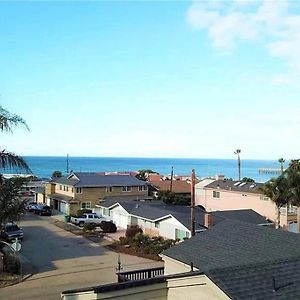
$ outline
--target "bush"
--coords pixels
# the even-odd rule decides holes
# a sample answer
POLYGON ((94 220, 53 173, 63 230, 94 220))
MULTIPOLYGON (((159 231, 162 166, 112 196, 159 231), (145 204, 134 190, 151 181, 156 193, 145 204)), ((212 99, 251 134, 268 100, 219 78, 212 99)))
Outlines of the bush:
POLYGON ((101 228, 103 232, 108 233, 113 233, 117 231, 117 227, 116 226, 113 222, 109 221, 102 221, 100 225, 100 229, 101 228))
POLYGON ((124 237, 120 237, 119 240, 119 244, 122 245, 129 245, 131 242, 132 241, 128 238, 124 237))
POLYGON ((151 244, 151 238, 147 235, 141 234, 143 233, 139 233, 135 235, 132 240, 135 246, 138 247, 142 247, 147 246, 151 244))
POLYGON ((85 232, 90 231, 94 231, 96 229, 96 225, 92 223, 85 223, 83 227, 83 231, 85 232))
POLYGON ((143 233, 142 229, 137 225, 133 225, 129 227, 128 227, 126 231, 125 236, 128 238, 133 238, 135 235, 143 233))

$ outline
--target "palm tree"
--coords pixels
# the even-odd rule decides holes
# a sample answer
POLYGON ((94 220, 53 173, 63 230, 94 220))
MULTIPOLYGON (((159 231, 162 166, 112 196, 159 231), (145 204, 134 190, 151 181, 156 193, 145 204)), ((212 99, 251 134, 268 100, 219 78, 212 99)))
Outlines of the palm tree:
POLYGON ((297 221, 298 233, 300 233, 300 159, 294 159, 290 161, 289 166, 287 172, 289 183, 290 190, 292 194, 292 204, 296 206, 297 206, 297 221))
POLYGON ((276 228, 280 228, 280 216, 281 212, 280 211, 282 207, 290 203, 291 199, 292 196, 291 191, 289 188, 289 182, 286 176, 280 175, 282 176, 276 177, 278 178, 273 178, 264 184, 259 190, 261 191, 275 203, 276 207, 277 216, 276 217, 276 228))
POLYGON ((236 149, 238 150, 234 151, 234 154, 237 155, 238 161, 238 180, 242 179, 241 178, 241 170, 240 157, 241 149, 236 149))
MULTIPOLYGON (((0 169, 13 168, 18 168, 26 170, 27 172, 31 172, 29 167, 23 158, 14 154, 14 153, 6 151, 5 149, 0 149, 0 169)), ((27 129, 29 128, 28 127, 26 123, 22 118, 15 114, 12 114, 0 106, 0 131, 3 132, 13 132, 13 128, 19 126, 19 125, 23 126, 27 129)))
POLYGON ((284 172, 284 167, 285 159, 283 158, 279 158, 278 161, 281 165, 281 174, 285 173, 284 172))

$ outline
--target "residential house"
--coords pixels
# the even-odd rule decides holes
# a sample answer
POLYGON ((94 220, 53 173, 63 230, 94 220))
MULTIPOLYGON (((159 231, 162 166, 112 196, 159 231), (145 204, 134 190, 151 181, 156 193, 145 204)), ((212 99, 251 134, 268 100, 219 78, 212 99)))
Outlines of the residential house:
POLYGON ((94 206, 105 197, 109 195, 114 196, 140 196, 148 194, 148 188, 145 182, 137 179, 136 177, 128 175, 107 175, 103 173, 94 173, 76 172, 60 178, 53 178, 53 180, 46 185, 46 194, 47 204, 60 211, 67 214, 74 214, 79 209, 92 209, 96 207, 94 206))
POLYGON ((191 197, 191 185, 189 182, 181 180, 150 180, 152 181, 148 181, 150 195, 152 195, 155 197, 157 197, 159 191, 171 191, 177 195, 185 198, 190 199, 191 197))
MULTIPOLYGON (((254 299, 258 300, 273 299, 285 299, 289 300, 300 299, 300 240, 299 235, 285 231, 227 219, 208 230, 200 232, 193 237, 164 251, 161 256, 165 264, 164 275, 155 275, 151 269, 145 270, 139 280, 132 280, 120 283, 115 283, 62 292, 63 300, 80 299, 158 299, 162 300, 185 299, 199 300, 206 299, 210 300, 227 299, 254 299)), ((122 277, 126 276, 126 272, 122 272, 122 277)), ((136 273, 141 275, 140 270, 136 273)))
MULTIPOLYGON (((126 229, 128 226, 137 225, 142 228, 143 232, 151 236, 161 236, 165 238, 182 240, 191 236, 191 211, 190 207, 174 205, 168 205, 161 201, 155 200, 151 201, 151 198, 145 197, 142 199, 134 199, 134 197, 120 198, 122 197, 107 197, 97 205, 96 212, 113 220, 118 227, 126 229)), ((195 210, 196 221, 195 225, 196 231, 202 231, 226 219, 233 219, 253 223, 259 225, 270 225, 271 223, 261 216, 252 210, 223 211, 213 212, 208 214, 201 209, 197 208, 195 210)))
MULTIPOLYGON (((262 186, 262 183, 237 181, 224 179, 219 179, 211 182, 206 181, 198 183, 195 188, 196 192, 196 204, 204 207, 206 211, 248 209, 252 209, 261 215, 274 222, 276 221, 277 212, 275 204, 258 189, 262 186)), ((297 219, 296 210, 291 207, 281 209, 281 225, 285 228, 292 228, 297 219)))

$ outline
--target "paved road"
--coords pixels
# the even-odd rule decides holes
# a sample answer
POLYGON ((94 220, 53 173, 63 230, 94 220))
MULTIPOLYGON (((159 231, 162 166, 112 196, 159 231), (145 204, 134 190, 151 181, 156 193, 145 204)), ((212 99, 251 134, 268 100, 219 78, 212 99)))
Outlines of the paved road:
MULTIPOLYGON (((26 299, 30 300, 35 299, 60 299, 60 291, 76 288, 102 284, 116 281, 115 270, 117 264, 118 254, 88 240, 82 237, 74 235, 59 228, 51 223, 51 217, 44 217, 28 214, 21 223, 24 231, 24 240, 22 244, 22 254, 30 260, 36 270, 36 274, 20 284, 4 288, 0 290, 0 299, 13 299, 20 300, 26 299)), ((157 262, 129 255, 121 254, 121 260, 124 270, 130 270, 142 268, 162 266, 162 262, 157 262)))

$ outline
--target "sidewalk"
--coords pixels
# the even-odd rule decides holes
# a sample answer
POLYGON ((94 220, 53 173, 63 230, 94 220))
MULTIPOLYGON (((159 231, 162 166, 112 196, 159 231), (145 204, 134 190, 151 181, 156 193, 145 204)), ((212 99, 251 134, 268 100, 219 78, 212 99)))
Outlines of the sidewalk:
POLYGON ((33 275, 33 274, 37 273, 37 270, 32 264, 22 253, 18 252, 18 256, 20 260, 21 266, 21 277, 20 281, 23 281, 27 279, 33 275))

